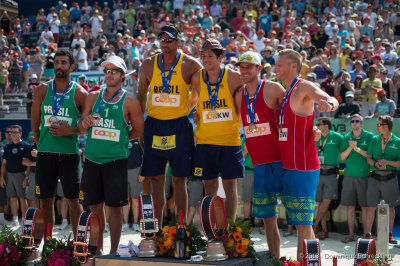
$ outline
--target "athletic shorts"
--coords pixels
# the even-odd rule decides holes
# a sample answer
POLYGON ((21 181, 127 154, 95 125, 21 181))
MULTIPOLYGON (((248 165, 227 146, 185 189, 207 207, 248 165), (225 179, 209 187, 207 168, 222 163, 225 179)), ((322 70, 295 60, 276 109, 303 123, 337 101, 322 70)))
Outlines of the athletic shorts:
POLYGON ((270 163, 254 166, 254 182, 252 204, 252 216, 258 218, 266 218, 273 217, 278 215, 277 206, 278 202, 278 198, 282 192, 282 179, 283 173, 282 162, 273 162, 275 163, 270 163))
POLYGON ((0 84, 0 94, 5 94, 5 88, 6 90, 5 85, 5 84, 0 84))
POLYGON ((12 197, 25 198, 26 196, 25 188, 22 187, 22 182, 23 182, 25 178, 25 174, 24 172, 20 172, 14 173, 7 172, 6 177, 7 175, 6 182, 6 190, 7 196, 11 198, 12 197))
POLYGON ((143 193, 143 182, 139 182, 138 179, 140 171, 140 167, 139 167, 132 169, 128 169, 128 196, 131 198, 138 199, 141 193, 143 193))
POLYGON ((366 195, 367 201, 367 207, 376 207, 380 200, 385 200, 385 203, 392 207, 398 206, 400 203, 399 196, 399 192, 398 181, 397 177, 386 181, 380 181, 372 177, 368 177, 368 187, 366 195))
POLYGON ((293 225, 312 225, 313 222, 316 189, 317 189, 320 170, 309 171, 287 170, 283 170, 283 192, 281 198, 284 205, 287 211, 289 222, 293 225))
POLYGON ((244 163, 243 152, 241 146, 226 146, 203 144, 198 144, 195 149, 194 156, 194 177, 199 179, 206 180, 218 178, 220 172, 221 179, 230 179, 243 178, 244 174, 244 163))
POLYGON ((242 187, 241 200, 244 202, 251 202, 253 197, 254 178, 254 171, 252 172, 245 172, 245 175, 242 181, 242 187))
POLYGON ((359 205, 359 206, 363 207, 367 206, 366 193, 367 193, 368 183, 368 177, 356 177, 344 176, 341 195, 341 204, 344 206, 356 206, 357 201, 359 205))
POLYGON ((194 142, 193 127, 188 118, 186 117, 182 117, 170 120, 160 120, 150 117, 146 118, 144 132, 144 140, 143 161, 141 175, 147 177, 156 176, 165 174, 165 169, 167 161, 169 161, 173 176, 178 177, 187 177, 192 175, 192 158, 194 147, 194 142))
POLYGON ((60 153, 38 152, 36 166, 36 194, 38 198, 43 199, 50 198, 55 196, 58 180, 60 180, 62 185, 64 196, 68 199, 77 199, 79 195, 79 168, 80 158, 79 154, 64 154, 60 153))
POLYGON ((202 200, 204 196, 204 187, 203 182, 199 179, 190 178, 188 181, 187 185, 188 199, 188 205, 191 206, 200 206, 202 200))
POLYGON ((32 201, 36 200, 38 199, 36 195, 35 188, 35 173, 33 172, 31 172, 28 178, 29 178, 29 185, 30 186, 26 187, 26 199, 32 201))
POLYGON ((95 205, 103 202, 110 207, 121 207, 128 204, 128 182, 127 159, 122 159, 103 164, 98 164, 90 160, 86 159, 84 166, 81 185, 83 200, 86 205, 95 205))
POLYGON ((335 200, 338 198, 338 178, 337 174, 332 174, 330 175, 320 175, 317 189, 315 199, 316 202, 320 202, 324 199, 335 200))

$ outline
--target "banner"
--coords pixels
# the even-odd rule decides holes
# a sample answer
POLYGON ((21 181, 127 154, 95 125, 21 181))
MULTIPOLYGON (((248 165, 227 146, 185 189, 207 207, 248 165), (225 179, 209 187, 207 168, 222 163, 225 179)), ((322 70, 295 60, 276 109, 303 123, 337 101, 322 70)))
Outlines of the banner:
MULTIPOLYGON (((331 119, 332 125, 332 130, 339 133, 344 134, 349 133, 352 129, 350 123, 350 119, 331 119)), ((378 132, 376 125, 378 121, 377 118, 373 118, 367 119, 363 118, 363 129, 372 132, 375 136, 376 134, 377 136, 378 132)), ((393 124, 392 133, 397 136, 400 137, 400 118, 394 118, 393 120, 393 124)), ((317 119, 315 119, 315 124, 317 121, 317 119)))

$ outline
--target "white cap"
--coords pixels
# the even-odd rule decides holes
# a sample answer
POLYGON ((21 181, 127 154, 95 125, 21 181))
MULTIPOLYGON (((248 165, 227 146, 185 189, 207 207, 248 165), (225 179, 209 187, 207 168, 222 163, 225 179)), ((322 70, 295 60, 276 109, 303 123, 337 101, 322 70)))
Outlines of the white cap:
POLYGON ((63 2, 62 1, 58 1, 58 5, 63 5, 63 2))
POLYGON ((348 91, 345 93, 345 97, 350 97, 354 98, 354 95, 352 91, 348 91))
POLYGON ((114 56, 110 56, 107 60, 102 62, 101 65, 103 67, 107 66, 105 65, 109 63, 110 63, 121 69, 125 73, 127 72, 127 68, 125 62, 121 57, 113 55, 114 56))
POLYGON ((249 63, 261 66, 261 58, 260 54, 250 51, 248 51, 246 52, 240 56, 239 55, 238 61, 236 64, 236 65, 240 65, 240 63, 245 62, 245 63, 249 63))

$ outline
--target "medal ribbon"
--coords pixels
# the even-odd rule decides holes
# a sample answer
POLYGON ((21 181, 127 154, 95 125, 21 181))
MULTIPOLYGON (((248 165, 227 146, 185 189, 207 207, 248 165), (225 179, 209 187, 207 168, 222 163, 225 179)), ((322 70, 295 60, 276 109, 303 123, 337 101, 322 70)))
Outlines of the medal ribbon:
POLYGON ((169 85, 172 75, 173 70, 175 66, 175 64, 180 55, 180 53, 178 52, 170 68, 169 73, 167 79, 166 79, 165 75, 165 71, 163 55, 162 53, 161 58, 161 72, 163 87, 163 93, 167 93, 168 91, 169 85))
POLYGON ((209 77, 207 71, 206 72, 206 78, 208 91, 210 102, 211 109, 214 110, 215 108, 218 96, 219 87, 222 80, 222 78, 223 68, 220 68, 220 70, 218 78, 216 82, 214 95, 212 95, 211 85, 210 84, 209 77))
POLYGON ((62 95, 59 101, 57 103, 57 94, 55 86, 55 80, 53 80, 53 116, 57 116, 58 113, 64 100, 69 88, 71 85, 71 80, 69 80, 68 86, 67 86, 62 95))
POLYGON ((391 134, 391 136, 388 141, 384 144, 383 136, 380 137, 382 138, 381 140, 382 154, 382 158, 384 155, 384 151, 388 143, 391 139, 393 136, 393 134, 391 134))
POLYGON ((257 88, 255 94, 253 98, 253 103, 251 107, 250 103, 249 96, 248 97, 247 87, 245 87, 244 91, 246 102, 248 113, 250 120, 250 121, 253 125, 254 122, 255 110, 256 101, 259 90, 261 86, 261 80, 259 80, 258 83, 257 88))
POLYGON ((100 113, 100 112, 105 106, 104 104, 102 107, 103 101, 106 105, 107 104, 113 99, 121 92, 122 88, 122 86, 118 91, 114 93, 114 94, 108 101, 104 101, 104 97, 105 91, 106 89, 103 90, 102 98, 101 98, 100 102, 95 111, 96 114, 100 113))
POLYGON ((300 80, 297 76, 293 81, 289 89, 286 93, 284 98, 283 99, 280 110, 281 111, 280 118, 280 124, 282 127, 283 123, 283 117, 285 104, 290 93, 293 89, 295 87, 296 87, 300 80))

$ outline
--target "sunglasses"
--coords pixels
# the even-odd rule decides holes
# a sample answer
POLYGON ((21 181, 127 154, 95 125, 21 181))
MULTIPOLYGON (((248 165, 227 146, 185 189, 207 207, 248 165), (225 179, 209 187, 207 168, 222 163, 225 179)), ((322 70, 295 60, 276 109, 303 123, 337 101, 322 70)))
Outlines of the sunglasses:
POLYGON ((104 69, 103 72, 104 70, 104 74, 108 74, 112 73, 114 75, 119 72, 123 72, 119 69, 104 69))
POLYGON ((11 131, 8 133, 13 134, 19 134, 21 132, 17 131, 11 131))
POLYGON ((321 124, 320 123, 316 124, 316 126, 323 126, 325 124, 321 124))
POLYGON ((168 39, 164 38, 160 38, 160 42, 171 43, 174 41, 175 41, 175 39, 169 38, 168 39))
POLYGON ((251 56, 245 56, 247 57, 240 56, 238 59, 239 63, 240 62, 244 60, 249 61, 253 61, 253 57, 251 56))
POLYGON ((387 75, 389 73, 381 72, 382 75, 387 75))
POLYGON ((380 127, 388 124, 385 123, 379 123, 378 122, 377 127, 380 127))
POLYGON ((350 120, 351 123, 360 123, 362 121, 358 120, 350 120))

